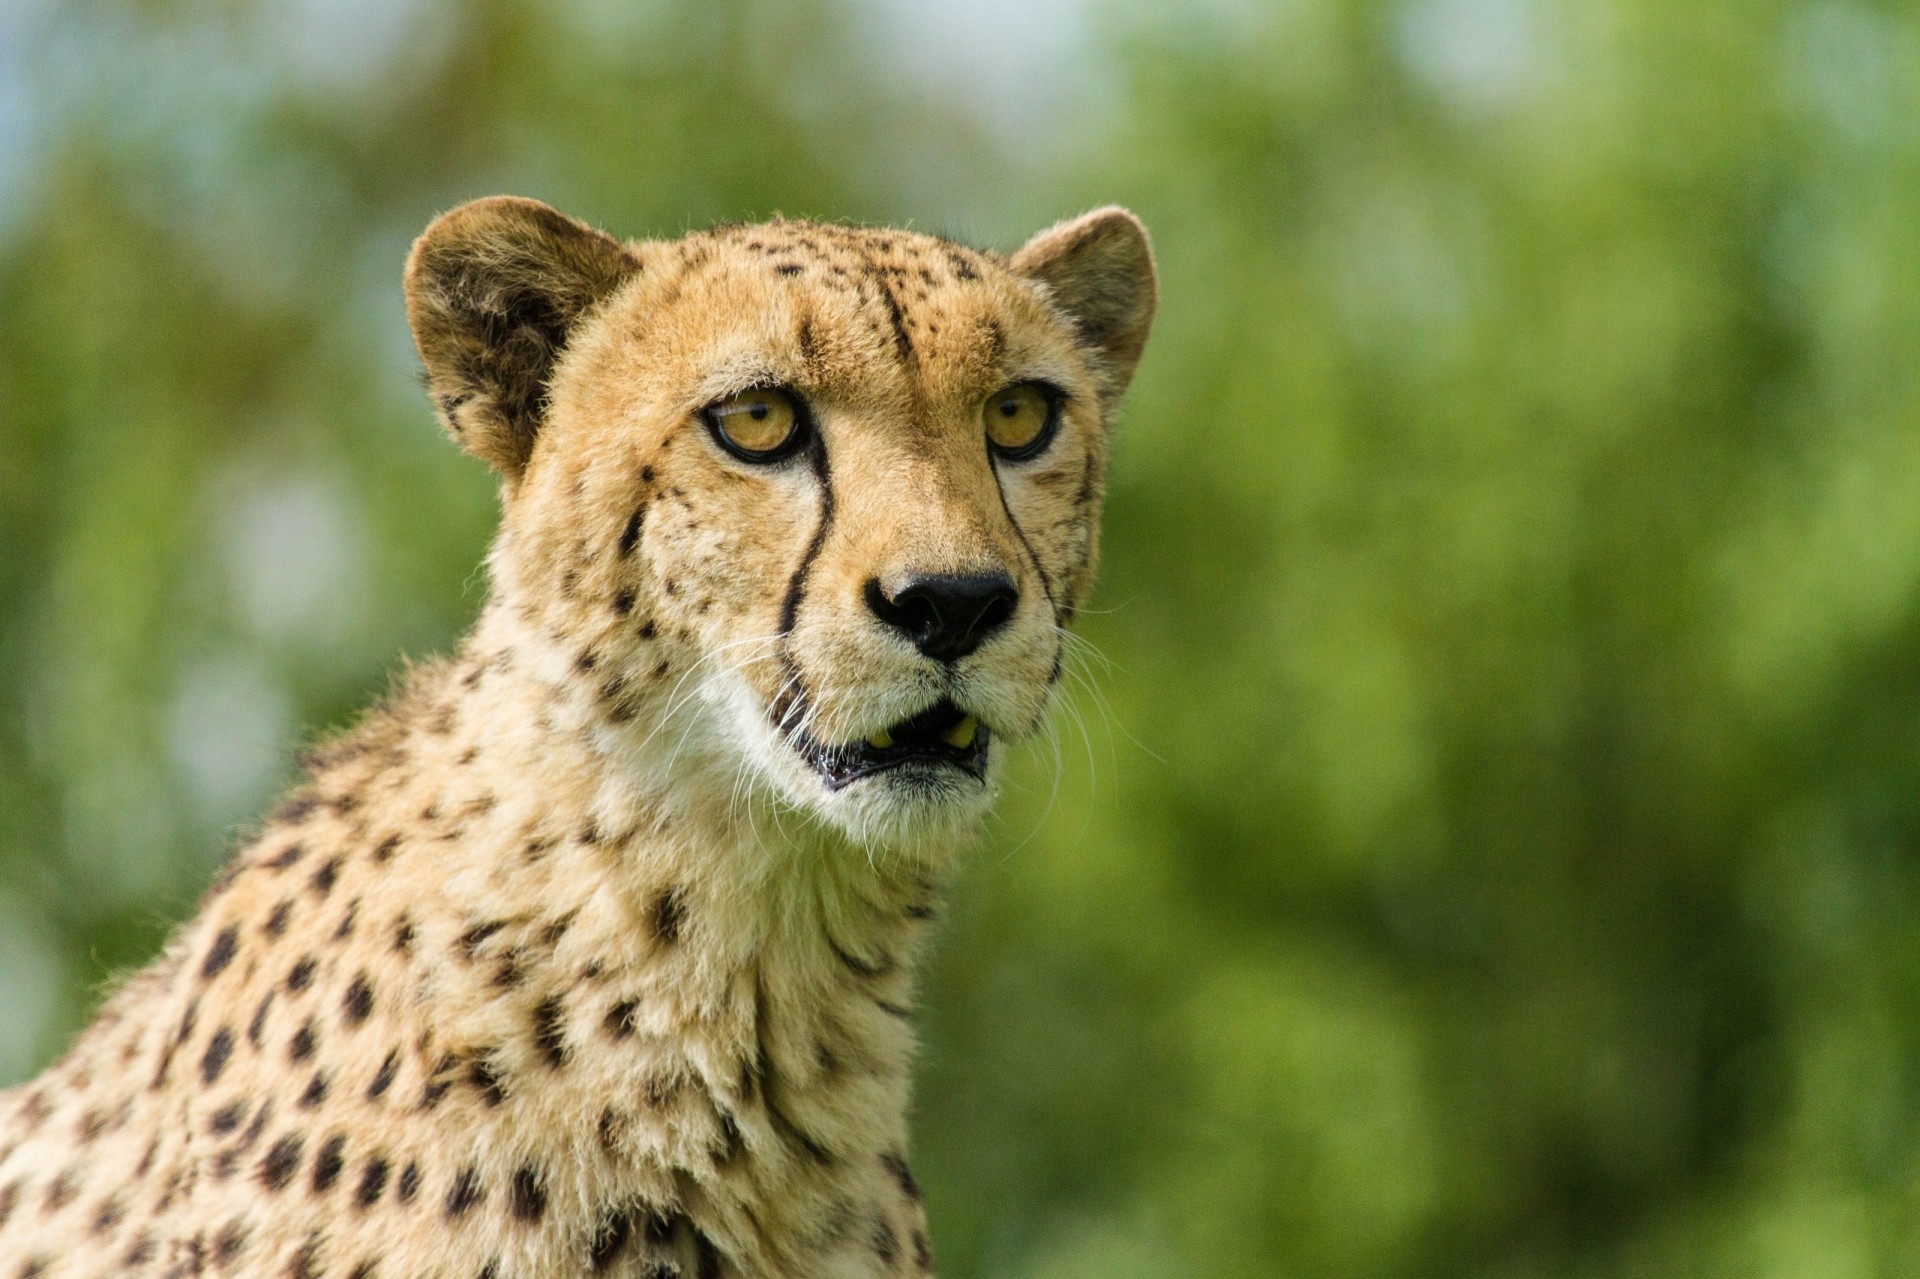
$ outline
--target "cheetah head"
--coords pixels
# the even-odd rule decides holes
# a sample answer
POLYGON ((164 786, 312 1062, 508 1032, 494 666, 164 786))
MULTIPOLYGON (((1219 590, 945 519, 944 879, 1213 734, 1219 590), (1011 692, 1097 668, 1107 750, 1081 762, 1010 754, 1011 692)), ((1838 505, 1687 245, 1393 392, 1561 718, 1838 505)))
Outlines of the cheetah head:
POLYGON ((667 242, 620 242, 533 201, 496 197, 438 218, 414 246, 405 275, 410 320, 444 426, 501 476, 504 511, 491 559, 495 596, 543 655, 548 681, 590 687, 594 732, 630 750, 636 766, 690 776, 713 767, 739 791, 757 787, 868 841, 974 819, 988 803, 1004 746, 1038 730, 1062 671, 1064 632, 1092 585, 1111 415, 1143 351, 1156 301, 1155 275, 1145 231, 1131 213, 1108 207, 1046 230, 1010 256, 978 252, 930 235, 793 221, 723 227, 667 242))

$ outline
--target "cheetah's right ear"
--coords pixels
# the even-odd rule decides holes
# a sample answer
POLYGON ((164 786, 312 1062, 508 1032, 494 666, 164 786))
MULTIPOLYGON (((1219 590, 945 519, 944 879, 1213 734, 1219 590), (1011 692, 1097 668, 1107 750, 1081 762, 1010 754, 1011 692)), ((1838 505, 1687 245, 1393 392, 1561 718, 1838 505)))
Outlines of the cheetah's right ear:
POLYGON ((1146 227, 1130 212, 1117 206, 1105 206, 1042 231, 1012 255, 1008 264, 1017 272, 1045 285, 1052 301, 1065 313, 1102 373, 1109 400, 1119 397, 1130 381, 1146 344, 1157 302, 1157 278, 1146 227))
POLYGON ((576 322, 640 268, 636 256, 618 241, 537 201, 495 196, 465 204, 435 219, 413 245, 405 268, 404 290, 409 322, 427 374, 429 391, 446 427, 460 444, 512 483, 522 474, 541 424, 552 367, 576 322))

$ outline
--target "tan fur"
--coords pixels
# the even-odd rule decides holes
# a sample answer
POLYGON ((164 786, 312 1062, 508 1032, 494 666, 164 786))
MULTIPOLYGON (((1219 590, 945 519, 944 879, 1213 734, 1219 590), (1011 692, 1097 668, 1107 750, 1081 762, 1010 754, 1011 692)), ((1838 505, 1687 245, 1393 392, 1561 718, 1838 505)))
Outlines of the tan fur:
POLYGON ((457 210, 429 227, 408 262, 408 303, 434 396, 452 433, 502 475, 504 516, 490 555, 493 593, 455 659, 415 671, 398 696, 312 758, 309 778, 247 843, 160 960, 125 984, 67 1055, 38 1080, 0 1097, 0 1277, 195 1274, 516 1279, 521 1276, 868 1276, 931 1271, 925 1224, 905 1155, 913 956, 945 887, 957 847, 988 804, 1004 744, 1037 728, 1053 695, 1063 628, 1091 585, 1110 415, 1147 337, 1154 283, 1144 235, 1129 214, 1106 209, 1043 234, 1008 260, 918 234, 784 221, 624 245, 528 201, 489 200, 457 210), (987 781, 863 781, 831 793, 788 744, 788 733, 852 742, 946 696, 980 716, 993 732, 987 781), (943 667, 879 625, 861 598, 870 578, 1004 569, 1020 589, 1013 619, 975 654, 943 667), (730 391, 775 382, 813 407, 824 458, 755 468, 723 453, 697 412, 730 391), (1009 383, 1038 377, 1066 392, 1060 436, 1038 459, 996 465, 983 445, 981 401, 1009 383))

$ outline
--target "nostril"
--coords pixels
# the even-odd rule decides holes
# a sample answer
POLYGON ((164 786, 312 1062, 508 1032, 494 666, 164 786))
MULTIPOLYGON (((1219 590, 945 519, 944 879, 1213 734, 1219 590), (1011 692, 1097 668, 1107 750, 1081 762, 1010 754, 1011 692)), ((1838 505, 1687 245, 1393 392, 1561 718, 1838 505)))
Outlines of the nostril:
POLYGON ((1017 604, 1017 593, 1010 591, 1005 594, 995 596, 981 613, 974 625, 974 630, 983 637, 987 634, 1005 624, 1011 617, 1017 604))
POLYGON ((1018 603, 1018 587, 1004 571, 986 574, 914 574, 897 590, 889 593, 877 579, 869 579, 864 591, 867 606, 880 620, 904 634, 924 655, 950 663, 972 652, 994 632, 1012 618, 1018 603))

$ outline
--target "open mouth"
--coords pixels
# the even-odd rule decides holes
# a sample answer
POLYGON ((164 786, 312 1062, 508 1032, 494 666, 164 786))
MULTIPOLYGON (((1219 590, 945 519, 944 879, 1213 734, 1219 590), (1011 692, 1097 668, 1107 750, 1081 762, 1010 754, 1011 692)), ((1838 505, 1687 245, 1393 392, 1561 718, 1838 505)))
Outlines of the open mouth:
POLYGON ((985 774, 990 731, 977 717, 944 699, 927 710, 873 734, 861 742, 830 747, 807 739, 800 744, 800 752, 833 791, 866 777, 896 769, 917 766, 924 768, 954 768, 980 779, 985 774))

